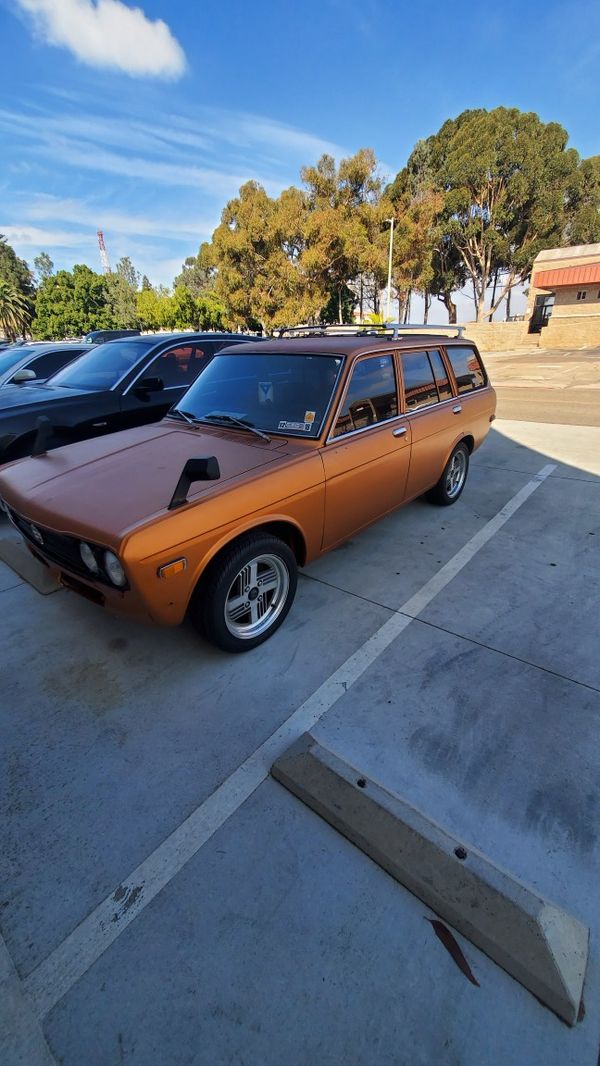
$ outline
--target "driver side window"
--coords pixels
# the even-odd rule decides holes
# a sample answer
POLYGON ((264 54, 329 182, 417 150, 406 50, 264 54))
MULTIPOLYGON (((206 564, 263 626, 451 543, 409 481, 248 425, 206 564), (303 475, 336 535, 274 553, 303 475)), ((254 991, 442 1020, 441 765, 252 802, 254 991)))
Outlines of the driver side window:
POLYGON ((143 377, 158 377, 162 379, 165 389, 176 387, 182 387, 186 388, 191 385, 208 361, 208 345, 184 345, 180 345, 160 353, 146 368, 143 377))
POLYGON ((338 437, 353 431, 388 420, 398 414, 397 389, 393 357, 385 354, 361 359, 354 366, 344 402, 333 431, 333 437, 338 437))

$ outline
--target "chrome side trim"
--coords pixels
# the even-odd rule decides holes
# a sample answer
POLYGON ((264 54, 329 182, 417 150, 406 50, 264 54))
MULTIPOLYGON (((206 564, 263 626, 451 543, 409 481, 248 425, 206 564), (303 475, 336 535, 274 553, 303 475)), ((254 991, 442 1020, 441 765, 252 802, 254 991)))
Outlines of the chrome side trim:
POLYGON ((397 421, 406 418, 406 414, 401 413, 388 419, 353 430, 337 437, 333 437, 329 436, 325 442, 325 445, 333 444, 345 441, 351 437, 388 426, 397 421))

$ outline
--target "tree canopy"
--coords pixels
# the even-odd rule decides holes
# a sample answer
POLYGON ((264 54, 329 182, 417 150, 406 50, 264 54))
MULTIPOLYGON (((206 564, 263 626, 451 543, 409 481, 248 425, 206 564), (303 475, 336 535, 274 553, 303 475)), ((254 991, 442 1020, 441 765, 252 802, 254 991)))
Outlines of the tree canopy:
POLYGON ((542 248, 600 242, 600 155, 581 160, 561 125, 512 108, 467 110, 415 145, 405 165, 388 184, 384 183, 373 149, 365 148, 338 162, 328 153, 300 171, 300 181, 273 197, 256 181, 247 181, 225 205, 212 237, 186 258, 171 290, 151 284, 125 255, 106 277, 83 265, 56 272, 48 253, 42 252, 34 258, 36 289, 31 269, 0 234, 0 279, 4 284, 4 307, 24 306, 23 330, 35 310, 32 331, 37 338, 75 336, 94 328, 192 329, 237 328, 266 330, 303 322, 351 322, 357 315, 379 321, 385 310, 391 219, 394 225, 391 285, 405 320, 413 292, 424 297, 426 322, 432 299, 443 302, 451 322, 456 322, 456 293, 471 292, 477 319, 492 316, 514 287, 527 281, 536 255, 542 248))

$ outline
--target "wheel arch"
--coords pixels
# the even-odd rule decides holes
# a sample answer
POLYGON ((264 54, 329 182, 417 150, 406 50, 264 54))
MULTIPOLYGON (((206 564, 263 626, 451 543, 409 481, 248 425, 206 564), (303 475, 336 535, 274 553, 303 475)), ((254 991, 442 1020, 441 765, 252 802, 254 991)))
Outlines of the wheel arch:
POLYGON ((195 596, 201 593, 202 587, 223 552, 239 541, 249 533, 264 533, 273 535, 278 537, 292 549, 298 565, 303 566, 306 560, 307 552, 307 547, 304 533, 298 524, 289 518, 281 516, 264 517, 226 534, 213 545, 209 553, 204 557, 202 569, 197 573, 189 599, 188 608, 195 596))

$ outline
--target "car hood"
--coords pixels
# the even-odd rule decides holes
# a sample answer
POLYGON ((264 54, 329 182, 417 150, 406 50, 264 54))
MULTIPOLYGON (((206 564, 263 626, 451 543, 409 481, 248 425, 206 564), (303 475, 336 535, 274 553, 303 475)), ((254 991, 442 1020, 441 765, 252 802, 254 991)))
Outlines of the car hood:
POLYGON ((0 401, 0 417, 3 413, 10 414, 16 407, 37 406, 44 403, 50 403, 55 404, 62 401, 69 401, 82 395, 90 395, 89 391, 62 388, 39 384, 7 386, 3 386, 0 401))
POLYGON ((190 502, 204 495, 218 491, 224 484, 262 467, 280 462, 299 446, 282 438, 273 438, 270 443, 242 433, 212 428, 198 429, 164 422, 53 450, 44 455, 8 464, 0 474, 0 494, 10 506, 33 521, 57 530, 94 539, 101 531, 111 540, 116 540, 134 526, 166 511, 186 461, 191 458, 214 455, 218 459, 221 475, 219 481, 193 482, 188 493, 190 502))

